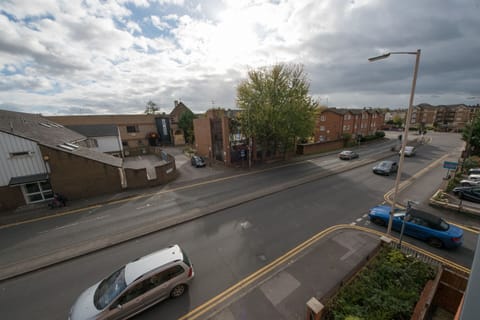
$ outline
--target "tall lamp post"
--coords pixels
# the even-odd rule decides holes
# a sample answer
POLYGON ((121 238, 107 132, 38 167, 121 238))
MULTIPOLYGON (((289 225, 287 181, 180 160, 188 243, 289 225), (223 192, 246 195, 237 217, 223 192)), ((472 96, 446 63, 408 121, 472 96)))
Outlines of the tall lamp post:
POLYGON ((407 143, 408 134, 411 120, 416 83, 421 50, 419 49, 415 52, 391 52, 378 56, 367 59, 371 62, 387 58, 391 55, 396 54, 403 54, 416 55, 416 59, 415 64, 409 103, 403 137, 402 141, 401 150, 398 168, 394 188, 393 202, 391 207, 387 231, 387 235, 391 233, 393 214, 394 214, 397 200, 397 195, 402 172, 405 154, 404 150, 407 143))

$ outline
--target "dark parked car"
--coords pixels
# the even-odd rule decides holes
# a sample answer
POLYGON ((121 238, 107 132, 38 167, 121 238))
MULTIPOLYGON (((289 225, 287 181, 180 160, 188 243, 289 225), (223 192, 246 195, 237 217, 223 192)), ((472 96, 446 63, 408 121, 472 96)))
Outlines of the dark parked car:
POLYGON ((360 157, 359 156, 356 152, 347 150, 343 150, 339 155, 339 158, 343 160, 350 160, 356 158, 360 157))
POLYGON ((199 156, 192 156, 191 161, 192 166, 199 167, 205 167, 205 162, 203 158, 199 156))
POLYGON ((386 175, 390 175, 390 173, 394 173, 397 172, 398 168, 397 162, 393 161, 386 160, 381 162, 372 168, 373 172, 377 174, 386 175))
POLYGON ((453 189, 453 193, 461 199, 469 200, 475 202, 480 202, 480 186, 466 186, 464 187, 456 187, 453 189))
MULTIPOLYGON (((463 230, 453 225, 451 225, 441 218, 426 212, 415 209, 410 209, 407 215, 405 210, 398 210, 393 214, 392 227, 393 230, 400 231, 402 226, 403 221, 405 218, 405 225, 404 234, 426 241, 431 246, 439 248, 443 247, 450 248, 454 248, 460 246, 463 242, 463 230)), ((370 209, 369 217, 372 222, 378 225, 387 226, 390 214, 391 206, 380 205, 370 209)))

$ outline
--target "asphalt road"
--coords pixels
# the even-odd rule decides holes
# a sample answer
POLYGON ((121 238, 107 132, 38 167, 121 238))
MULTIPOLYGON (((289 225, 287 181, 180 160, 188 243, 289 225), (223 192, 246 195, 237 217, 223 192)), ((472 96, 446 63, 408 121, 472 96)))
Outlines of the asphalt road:
MULTIPOLYGON (((371 226, 365 218, 369 208, 381 202, 385 193, 393 187, 395 176, 387 177, 372 175, 371 164, 284 190, 153 234, 35 272, 0 283, 0 307, 3 319, 66 319, 70 306, 81 291, 126 262, 172 243, 178 243, 186 249, 195 265, 196 277, 188 295, 179 299, 164 302, 140 315, 139 319, 176 319, 270 262, 313 235, 329 226, 341 223, 352 223, 371 226)), ((293 178, 350 165, 335 158, 325 157, 319 160, 312 160, 303 165, 293 166, 246 176, 232 182, 200 186, 196 189, 185 189, 169 193, 166 199, 164 194, 117 205, 113 207, 28 225, 17 238, 12 230, 9 237, 3 234, 7 230, 2 230, 2 260, 4 250, 25 249, 35 245, 35 240, 43 236, 35 233, 60 229, 61 237, 54 236, 55 242, 77 237, 78 232, 87 232, 90 228, 115 232, 115 227, 109 228, 105 220, 112 222, 118 219, 128 224, 128 219, 122 215, 135 214, 135 221, 141 216, 154 215, 159 209, 154 206, 161 205, 161 210, 185 210, 193 202, 202 204, 210 198, 217 199, 233 196, 240 192, 260 190, 293 178), (74 221, 86 221, 84 227, 80 224, 69 227, 74 221), (29 232, 35 235, 28 239, 29 232)), ((439 156, 458 148, 458 138, 447 141, 450 136, 443 136, 438 141, 419 149, 417 157, 406 160, 404 178, 412 177, 439 156)), ((472 261, 477 235, 466 232, 464 248, 454 251, 437 250, 439 254, 445 255, 468 267, 472 261)), ((431 179, 432 190, 438 185, 438 175, 444 172, 437 167, 428 172, 438 172, 424 177, 431 179)), ((414 193, 426 199, 432 191, 422 187, 414 193)), ((405 240, 435 251, 419 242, 409 238, 405 240)), ((361 152, 361 158, 376 151, 361 152)), ((415 189, 415 183, 403 192, 415 189)), ((456 222, 462 222, 462 217, 456 217, 456 222)))

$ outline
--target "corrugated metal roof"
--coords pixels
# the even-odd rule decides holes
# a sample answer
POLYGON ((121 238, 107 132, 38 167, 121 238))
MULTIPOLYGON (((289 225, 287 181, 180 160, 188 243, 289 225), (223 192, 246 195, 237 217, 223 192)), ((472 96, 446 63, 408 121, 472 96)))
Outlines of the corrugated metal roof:
POLYGON ((39 114, 31 114, 4 110, 0 110, 0 131, 36 142, 41 145, 58 150, 114 166, 118 167, 122 166, 123 160, 119 158, 100 152, 96 151, 80 146, 71 150, 60 147, 66 143, 74 143, 86 140, 85 136, 79 133, 69 129, 46 118, 39 114))

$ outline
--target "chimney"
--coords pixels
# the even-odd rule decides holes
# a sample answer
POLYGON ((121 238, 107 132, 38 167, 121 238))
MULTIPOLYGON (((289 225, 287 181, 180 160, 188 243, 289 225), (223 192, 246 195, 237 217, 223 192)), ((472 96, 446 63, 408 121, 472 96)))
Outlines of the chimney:
POLYGON ((178 105, 178 100, 175 100, 174 102, 174 106, 177 107, 178 105))

